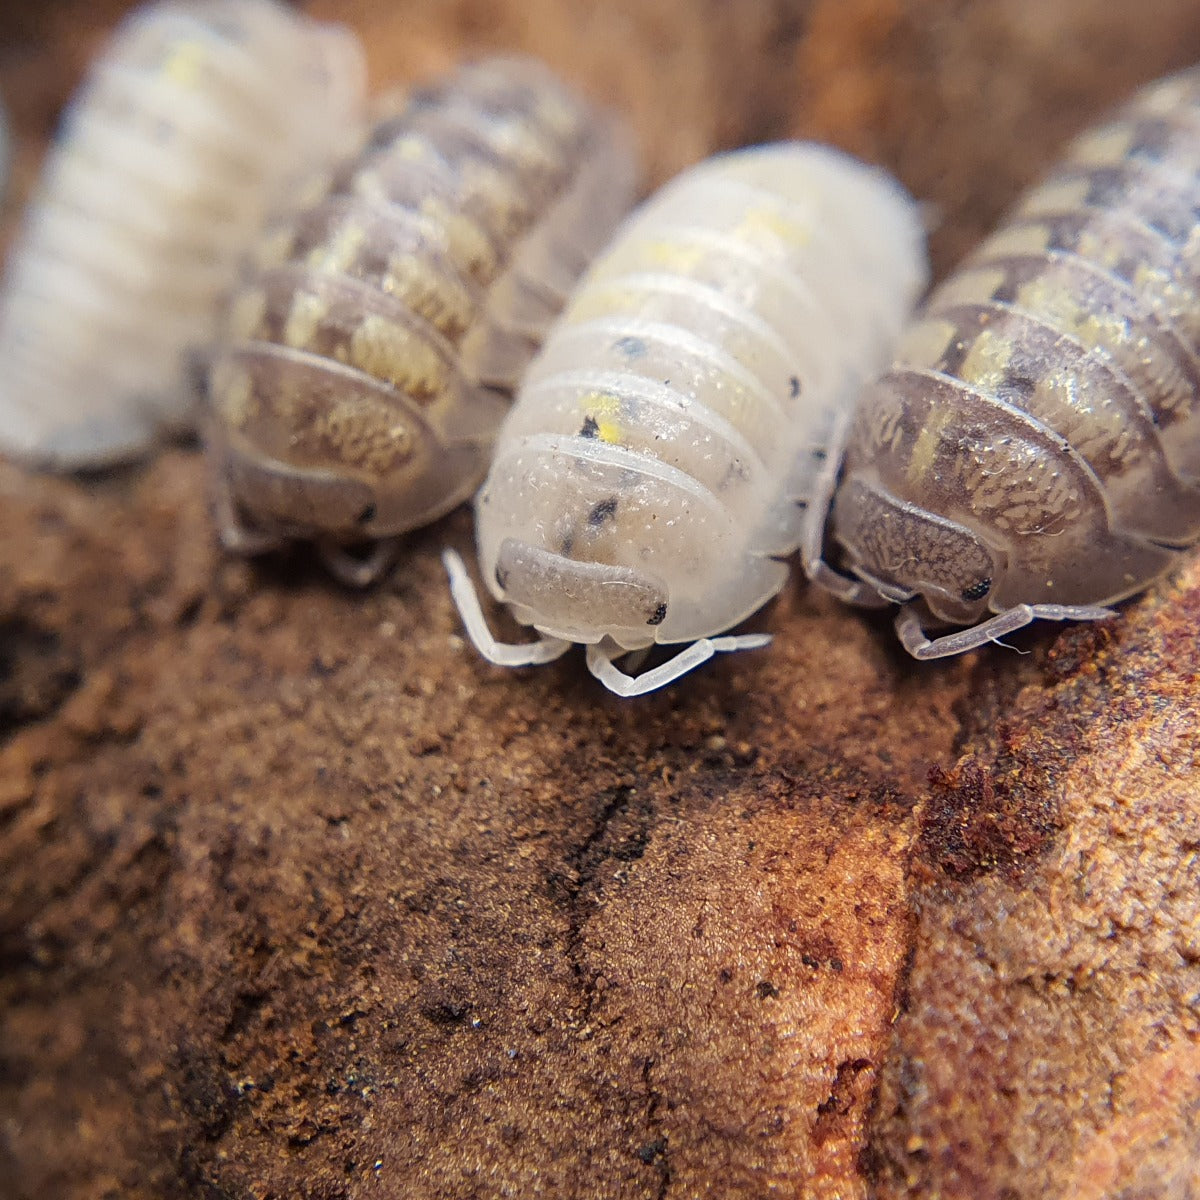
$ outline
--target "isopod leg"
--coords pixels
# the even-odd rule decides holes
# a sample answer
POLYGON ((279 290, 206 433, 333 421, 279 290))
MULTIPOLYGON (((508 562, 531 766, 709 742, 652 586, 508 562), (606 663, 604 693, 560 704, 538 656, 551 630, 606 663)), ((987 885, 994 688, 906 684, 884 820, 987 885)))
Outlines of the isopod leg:
POLYGON ((804 563, 806 574, 810 581, 830 593, 843 602, 860 607, 880 609, 888 606, 892 601, 880 595, 872 585, 843 575, 833 569, 822 558, 806 559, 804 563))
POLYGON ((451 594, 470 639, 481 655, 493 665, 508 667, 540 665, 554 661, 567 651, 573 643, 561 639, 544 637, 535 642, 520 644, 507 644, 498 642, 488 627, 473 583, 460 556, 456 551, 448 548, 443 551, 442 560, 450 581, 451 594))
POLYGON ((885 608, 889 602, 870 584, 844 575, 834 570, 823 558, 823 543, 825 528, 836 484, 851 414, 847 412, 840 417, 807 501, 801 531, 801 561, 808 579, 844 602, 861 607, 885 608))
POLYGON ((921 626, 919 612, 916 606, 906 604, 897 615, 895 624, 899 639, 909 653, 921 661, 955 655, 979 647, 1024 627, 1036 619, 1059 620, 1101 620, 1116 616, 1114 610, 1099 606, 1021 605, 1007 610, 975 626, 930 640, 921 626))
POLYGON ((590 672, 610 691, 619 696, 628 698, 642 695, 668 685, 705 662, 716 653, 758 648, 767 645, 771 639, 769 635, 752 634, 702 639, 691 644, 667 662, 638 676, 630 676, 616 667, 611 651, 601 644, 586 646, 587 663, 590 672))
POLYGON ((337 543, 322 542, 318 544, 318 553, 326 569, 341 583, 349 587, 364 588, 371 586, 383 578, 395 563, 400 543, 399 538, 386 538, 374 543, 369 553, 364 557, 356 556, 337 543))
POLYGON ((283 538, 255 529, 244 522, 238 512, 227 483, 222 477, 216 481, 213 490, 213 514, 221 544, 228 552, 248 557, 259 555, 278 549, 283 545, 283 538))

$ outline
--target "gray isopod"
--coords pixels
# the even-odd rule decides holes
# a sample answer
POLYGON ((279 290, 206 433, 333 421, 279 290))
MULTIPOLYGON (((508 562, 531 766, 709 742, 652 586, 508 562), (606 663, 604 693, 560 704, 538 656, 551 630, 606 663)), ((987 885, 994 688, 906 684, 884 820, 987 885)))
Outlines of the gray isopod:
POLYGON ((514 666, 550 661, 574 643, 586 643, 589 668, 612 692, 632 696, 662 687, 717 652, 762 645, 763 635, 717 636, 755 611, 782 587, 788 575, 786 557, 821 533, 805 516, 834 485, 825 450, 837 441, 860 385, 884 362, 925 277, 923 237, 914 203, 885 175, 826 147, 789 142, 718 156, 682 174, 633 215, 594 266, 532 366, 500 433, 490 473, 476 503, 476 529, 481 573, 494 596, 543 636, 517 647, 498 644, 488 630, 459 556, 445 554, 455 597, 474 645, 493 663, 514 666), (618 669, 613 659, 657 643, 687 643, 672 660, 635 678, 618 669))
POLYGON ((896 626, 903 645, 919 659, 952 655, 997 639, 1038 618, 1092 620, 1114 615, 1107 606, 1141 590, 1173 565, 1200 536, 1200 69, 1149 85, 1111 121, 1077 140, 1058 167, 931 297, 900 343, 896 364, 861 399, 829 519, 830 538, 851 578, 814 562, 823 583, 852 603, 902 603, 896 626), (970 626, 930 639, 930 624, 970 626))
POLYGON ((231 306, 226 334, 211 367, 209 440, 217 480, 221 533, 228 548, 254 554, 293 538, 314 539, 330 569, 347 583, 368 584, 388 568, 397 535, 432 521, 471 496, 486 470, 492 442, 517 381, 583 269, 632 202, 637 172, 631 146, 619 123, 568 90, 543 65, 528 59, 499 57, 464 66, 377 125, 363 154, 338 173, 324 192, 284 217, 268 236, 231 306), (373 541, 365 559, 347 547, 373 541))

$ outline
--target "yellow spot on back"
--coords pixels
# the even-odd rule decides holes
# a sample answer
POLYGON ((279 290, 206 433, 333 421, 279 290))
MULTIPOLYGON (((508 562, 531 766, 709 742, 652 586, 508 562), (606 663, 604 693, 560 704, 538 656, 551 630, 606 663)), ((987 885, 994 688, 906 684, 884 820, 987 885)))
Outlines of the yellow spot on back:
POLYGON ((933 367, 945 358, 948 350, 957 337, 958 329, 952 321, 928 319, 912 324, 902 338, 895 352, 896 361, 909 366, 928 368, 933 367))
POLYGON ((966 382, 989 392, 995 390, 1003 381, 1014 352, 1014 347, 1010 339, 1001 336, 989 329, 984 329, 977 336, 961 365, 958 374, 966 382))
POLYGON ((463 166, 461 173, 464 193, 474 201, 474 208, 496 233, 503 237, 512 237, 530 222, 533 212, 527 193, 519 189, 513 179, 485 163, 473 160, 463 166))
POLYGON ((352 221, 348 221, 337 229, 326 242, 313 248, 307 257, 307 263, 315 271, 331 273, 343 273, 357 260, 366 241, 368 231, 361 225, 352 221))
POLYGON ((1088 178, 1074 180, 1052 181, 1035 188, 1025 196, 1018 208, 1019 213, 1026 216, 1039 216, 1074 212, 1085 206, 1091 183, 1088 178))
POLYGON ((622 440, 623 428, 619 419, 623 405, 620 397, 608 392, 593 391, 584 395, 581 400, 582 415, 585 419, 590 418, 596 423, 596 438, 609 444, 620 445, 622 440))
POLYGON ((934 410, 918 435, 913 447, 906 473, 909 482, 916 483, 932 472, 944 430, 954 419, 954 412, 946 406, 934 410))
POLYGON ((376 168, 365 168, 357 171, 353 177, 352 187, 355 194, 369 200, 387 202, 387 192, 380 174, 376 168))
POLYGON ((1129 123, 1123 122, 1088 132, 1076 140, 1068 153, 1069 159, 1090 166, 1106 166, 1117 165, 1127 157, 1132 147, 1135 130, 1129 123))
POLYGON ((227 319, 228 334, 235 339, 259 337, 263 334, 263 323, 267 309, 267 296, 261 288, 249 288, 237 294, 230 307, 227 319))
POLYGON ((243 428, 260 410, 255 396, 251 377, 247 371, 228 362, 223 362, 212 372, 210 393, 215 410, 225 423, 232 428, 243 428))
POLYGON ((811 242, 813 231, 809 226, 797 223, 775 208, 763 206, 748 209, 739 223, 733 230, 734 235, 751 245, 772 248, 796 249, 805 247, 811 242))
POLYGON ((1043 253, 1049 248, 1052 232, 1049 226, 1035 222, 1028 222, 1004 227, 993 234, 982 244, 978 252, 980 257, 1018 256, 1043 253))
POLYGON ((1006 271, 1001 267, 984 266, 960 271, 951 276, 939 287, 933 300, 934 305, 974 304, 990 302, 1006 280, 1006 271))
POLYGON ((1119 471, 1127 469, 1142 457, 1142 448, 1132 430, 1121 406, 1102 396, 1082 407, 1079 376, 1068 369, 1051 370, 1039 380, 1030 401, 1029 411, 1064 434, 1076 450, 1093 463, 1108 457, 1119 471))
POLYGON ((325 442, 344 464, 362 469, 376 476, 385 474, 401 464, 411 455, 413 446, 412 434, 402 420, 386 405, 369 398, 358 398, 337 400, 315 420, 310 437, 325 442))
POLYGON ((1124 320, 1112 312, 1088 310, 1070 289, 1068 282, 1063 278, 1047 274, 1038 277, 1019 288, 1016 294, 1017 303, 1074 336, 1088 346, 1115 349, 1129 338, 1129 330, 1124 320))
POLYGON ((424 137, 411 133, 402 136, 394 141, 388 148, 388 155, 407 162, 417 162, 431 157, 430 146, 424 137))
POLYGON ((410 254, 397 254, 389 260, 387 272, 380 283, 384 291, 403 300, 409 308, 426 320, 452 341, 461 337, 475 316, 473 300, 464 288, 422 259, 410 254))
POLYGON ((495 249, 480 226, 468 217, 449 208, 440 200, 429 196, 422 204, 421 211, 445 237, 448 255, 460 270, 484 283, 492 281, 499 264, 495 249))
POLYGON ((328 313, 328 306, 323 298, 310 292, 298 291, 293 296, 292 303, 283 333, 284 344, 297 349, 306 349, 311 346, 322 321, 328 313))
POLYGON ((445 364, 434 348, 414 332, 379 315, 370 315, 359 324, 351 338, 348 355, 350 364, 376 378, 406 391, 419 399, 428 400, 444 392, 447 385, 445 364))
POLYGON ((535 174, 552 174, 559 164, 552 144, 533 127, 524 121, 514 120, 494 129, 491 141, 505 157, 514 162, 520 170, 535 174))
POLYGON ((641 265, 656 267, 682 275, 690 275, 707 257, 707 251, 699 245, 665 239, 659 239, 634 246, 635 267, 641 265))
POLYGON ((162 65, 161 70, 162 75, 171 82, 185 88, 194 88, 202 77, 208 56, 206 48, 201 42, 188 40, 173 45, 162 65))

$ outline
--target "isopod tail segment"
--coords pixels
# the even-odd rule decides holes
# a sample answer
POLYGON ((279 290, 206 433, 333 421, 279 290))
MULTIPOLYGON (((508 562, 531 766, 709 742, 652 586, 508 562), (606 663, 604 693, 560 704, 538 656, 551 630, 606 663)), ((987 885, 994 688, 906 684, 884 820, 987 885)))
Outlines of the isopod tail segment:
MULTIPOLYGON (((704 663, 717 653, 762 648, 771 642, 770 634, 747 634, 700 639, 688 645, 668 661, 637 676, 631 676, 617 667, 615 660, 629 653, 608 639, 586 646, 586 659, 589 671, 611 692, 623 698, 637 697, 667 686, 704 663)), ((511 644, 498 641, 488 627, 475 586, 460 555, 452 549, 443 550, 442 561, 449 577, 451 594, 470 640, 482 656, 493 665, 510 668, 541 665, 555 661, 573 646, 571 641, 546 635, 527 643, 511 644)))

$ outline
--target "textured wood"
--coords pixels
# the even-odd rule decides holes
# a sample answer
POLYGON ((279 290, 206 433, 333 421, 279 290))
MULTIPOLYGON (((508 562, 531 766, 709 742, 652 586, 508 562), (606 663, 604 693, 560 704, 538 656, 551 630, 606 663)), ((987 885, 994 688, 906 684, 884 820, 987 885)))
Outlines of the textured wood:
MULTIPOLYGON (((15 1197, 525 1197, 1004 1196, 1150 1194, 1158 1177, 1195 1187, 1197 662, 1200 573, 1194 566, 1128 606, 1112 629, 1048 629, 945 665, 911 663, 885 623, 795 586, 756 622, 777 637, 770 649, 709 664, 675 691, 628 703, 601 694, 576 657, 524 675, 487 669, 462 643, 436 556, 444 540, 466 550, 471 532, 462 512, 416 540, 385 587, 362 596, 337 590, 303 552, 256 567, 223 560, 214 547, 199 456, 184 448, 139 471, 93 480, 46 480, 0 466, 0 879, 0 1176, 15 1197)), ((892 167, 940 216, 935 260, 943 273, 1075 132, 1136 84, 1200 57, 1200 14, 1188 0, 965 3, 875 0, 719 5, 690 0, 354 3, 336 9, 367 33, 376 81, 433 73, 472 47, 524 48, 633 115, 657 180, 715 147, 789 132, 823 136, 892 167)), ((76 33, 66 1, 26 12, 0 60, 20 145, 22 182, 105 8, 76 33)))

